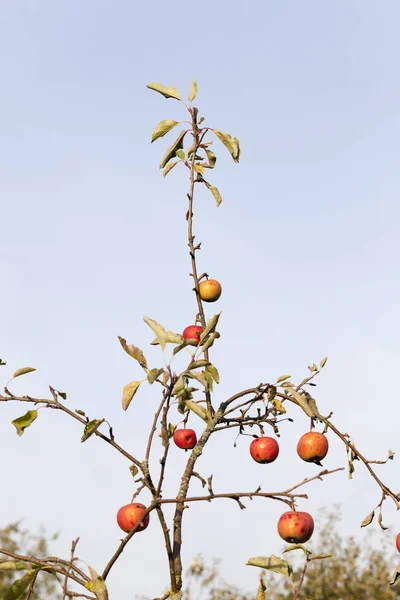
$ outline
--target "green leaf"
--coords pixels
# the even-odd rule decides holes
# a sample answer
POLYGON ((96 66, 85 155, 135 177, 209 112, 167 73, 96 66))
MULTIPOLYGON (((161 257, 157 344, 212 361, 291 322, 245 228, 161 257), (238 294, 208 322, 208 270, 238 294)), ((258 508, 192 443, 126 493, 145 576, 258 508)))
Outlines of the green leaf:
POLYGON ((296 550, 302 550, 306 556, 311 554, 311 553, 306 547, 301 544, 292 544, 285 548, 284 553, 290 552, 296 550))
POLYGON ((219 384, 220 380, 219 372, 215 366, 211 364, 210 364, 206 366, 206 370, 212 377, 215 382, 215 383, 219 384))
POLYGON ((198 90, 198 87, 196 82, 193 78, 191 81, 191 86, 189 96, 188 98, 189 102, 192 102, 195 98, 197 94, 198 90))
POLYGON ((67 399, 67 393, 65 392, 58 392, 60 391, 57 392, 62 399, 65 400, 67 399))
POLYGON ((205 340, 208 335, 214 332, 218 323, 221 313, 221 312, 212 317, 208 322, 200 337, 199 344, 201 344, 205 340))
POLYGON ((184 348, 191 344, 191 340, 184 340, 182 343, 175 347, 173 351, 173 355, 175 355, 179 352, 184 348))
POLYGON ((124 386, 123 390, 122 401, 122 408, 126 411, 129 406, 131 401, 135 395, 141 383, 141 381, 133 381, 124 386))
POLYGON ((183 337, 179 334, 174 333, 169 331, 166 331, 165 328, 154 320, 148 317, 143 317, 143 319, 149 326, 153 331, 157 338, 157 340, 161 347, 164 352, 167 343, 181 344, 183 341, 183 337))
POLYGON ((171 159, 175 157, 178 150, 183 148, 183 141, 185 136, 187 132, 186 130, 182 130, 178 137, 174 142, 167 150, 159 166, 160 169, 163 169, 171 159))
POLYGON ((216 156, 211 150, 205 149, 205 151, 208 161, 208 165, 210 169, 214 168, 217 160, 217 158, 216 156))
POLYGON ((168 437, 171 438, 173 437, 174 433, 178 426, 170 423, 168 425, 168 437))
POLYGON ((34 568, 26 572, 22 578, 14 582, 9 589, 5 591, 5 595, 2 596, 2 600, 18 600, 26 590, 31 583, 35 580, 40 570, 39 568, 34 568))
POLYGON ((211 392, 213 391, 213 387, 214 381, 212 375, 208 371, 204 371, 204 376, 206 380, 207 384, 206 390, 211 392))
POLYGON ((205 184, 208 189, 210 190, 214 197, 216 201, 217 207, 222 203, 222 197, 218 189, 210 184, 208 182, 204 181, 205 184))
POLYGON ((168 163, 163 172, 163 176, 166 177, 166 176, 173 168, 174 167, 181 161, 178 160, 176 161, 172 161, 168 163))
POLYGON ((14 372, 13 379, 31 372, 36 371, 36 368, 30 367, 23 367, 25 368, 21 368, 14 372))
POLYGON ((132 464, 129 468, 129 469, 131 473, 133 478, 135 478, 139 471, 138 467, 134 464, 132 464))
POLYGON ((176 153, 176 156, 183 161, 185 160, 186 156, 186 155, 183 149, 178 149, 176 153))
POLYGON ((81 442, 84 442, 95 433, 99 427, 104 421, 104 419, 95 419, 93 420, 88 422, 84 428, 84 432, 81 438, 81 442))
POLYGON ((166 98, 172 98, 178 100, 180 100, 180 94, 178 90, 174 87, 166 87, 158 83, 153 82, 148 84, 147 85, 146 87, 161 94, 166 98))
POLYGON ((153 131, 152 134, 151 143, 152 143, 159 138, 164 136, 165 135, 170 131, 177 125, 180 123, 174 120, 164 120, 159 123, 153 131))
POLYGON ((146 358, 145 358, 141 349, 133 345, 128 345, 125 339, 119 336, 118 335, 119 342, 120 340, 121 345, 127 354, 139 362, 140 365, 144 370, 148 370, 147 362, 146 358))
POLYGON ((234 139, 228 134, 220 131, 214 128, 213 131, 218 138, 225 146, 228 150, 232 156, 232 157, 235 162, 239 162, 240 154, 239 140, 235 137, 234 139))
POLYGON ((324 357, 320 362, 320 368, 322 369, 325 365, 328 359, 328 357, 324 357))
POLYGON ((288 379, 290 379, 291 375, 282 375, 277 379, 276 383, 279 383, 284 381, 288 379))
POLYGON ((187 408, 188 408, 203 420, 209 425, 211 425, 212 421, 209 414, 203 406, 191 400, 186 400, 185 404, 187 408))
POLYGON ((205 377, 204 372, 192 370, 190 371, 185 372, 185 375, 190 378, 194 379, 198 381, 207 389, 208 385, 207 380, 205 377))
POLYGON ((12 424, 16 427, 18 436, 21 436, 24 432, 25 429, 31 425, 33 421, 37 418, 38 414, 38 410, 30 410, 24 415, 12 421, 12 424))
POLYGON ((180 375, 175 383, 171 393, 173 396, 180 392, 184 389, 185 385, 182 374, 180 375))
POLYGON ((157 379, 164 371, 164 369, 159 369, 155 368, 150 370, 147 376, 148 382, 151 384, 153 384, 157 379))
POLYGON ((214 341, 220 337, 220 335, 218 332, 214 332, 210 334, 207 339, 202 345, 202 352, 204 352, 213 345, 214 341))
POLYGON ((267 588, 265 583, 263 579, 261 578, 257 594, 256 599, 257 600, 267 600, 267 597, 266 592, 267 588))
POLYGON ((198 368, 206 367, 206 366, 210 365, 210 362, 206 360, 199 360, 189 364, 187 371, 198 368))
POLYGON ((303 410, 307 416, 312 417, 316 417, 320 416, 316 405, 315 400, 313 400, 309 394, 301 395, 296 391, 288 387, 287 393, 293 397, 294 397, 298 404, 303 410), (310 398, 312 401, 311 403, 310 398))
POLYGON ((256 557, 250 558, 246 564, 250 566, 253 566, 275 572, 283 575, 287 577, 290 577, 293 571, 291 565, 285 561, 274 555, 268 557, 256 557))

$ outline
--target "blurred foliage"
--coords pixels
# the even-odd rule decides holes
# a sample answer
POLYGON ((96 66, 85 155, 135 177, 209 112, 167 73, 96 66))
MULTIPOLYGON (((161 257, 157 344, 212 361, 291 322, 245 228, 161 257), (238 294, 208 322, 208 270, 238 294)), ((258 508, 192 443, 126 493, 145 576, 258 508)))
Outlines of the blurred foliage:
MULTIPOLYGON (((49 544, 53 540, 57 538, 57 534, 50 537, 46 536, 45 532, 42 527, 36 535, 26 529, 23 529, 20 521, 0 529, 0 547, 8 551, 26 556, 33 556, 37 558, 45 557, 49 555, 49 544)), ((53 577, 46 573, 39 573, 35 587, 35 593, 34 597, 43 600, 58 600, 61 596, 57 592, 61 589, 53 577)), ((24 571, 0 571, 0 598, 4 597, 5 592, 15 580, 23 576, 24 571)), ((0 561, 9 561, 10 557, 0 554, 0 561)))
MULTIPOLYGON (((390 578, 399 563, 398 554, 395 549, 395 536, 389 532, 382 533, 378 529, 373 537, 367 530, 361 543, 350 536, 342 537, 338 531, 337 525, 340 520, 340 513, 337 507, 336 512, 328 514, 323 511, 317 520, 316 533, 310 543, 313 553, 331 553, 332 557, 322 560, 313 561, 308 564, 306 577, 299 596, 299 600, 391 600, 400 599, 400 583, 389 587, 390 578), (366 540, 375 537, 374 546, 366 540)), ((202 557, 198 555, 189 567, 187 574, 187 586, 183 600, 255 600, 257 592, 245 593, 223 581, 220 574, 219 561, 214 560, 209 567, 202 557)), ((278 575, 264 572, 267 585, 266 599, 271 600, 293 600, 293 590, 289 582, 278 575)), ((303 566, 302 559, 303 553, 291 553, 283 556, 294 566, 293 581, 298 584, 303 566)))

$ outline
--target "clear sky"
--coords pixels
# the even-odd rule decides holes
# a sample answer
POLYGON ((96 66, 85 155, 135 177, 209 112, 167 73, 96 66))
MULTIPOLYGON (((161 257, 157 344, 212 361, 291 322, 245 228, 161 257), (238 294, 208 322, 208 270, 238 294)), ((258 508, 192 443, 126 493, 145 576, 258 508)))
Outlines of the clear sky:
MULTIPOLYGON (((371 459, 385 458, 388 449, 399 450, 397 373, 400 356, 399 198, 400 78, 398 65, 400 5, 396 0, 274 1, 175 3, 90 0, 82 1, 2 1, 0 13, 1 94, 0 181, 1 211, 0 264, 1 282, 0 356, 8 362, 1 378, 27 364, 39 370, 14 383, 15 393, 46 394, 48 384, 68 392, 68 406, 111 420, 117 439, 139 457, 143 455, 146 429, 157 403, 155 388, 142 389, 126 414, 119 408, 122 386, 141 375, 140 368, 119 348, 117 334, 145 349, 154 367, 162 362, 141 316, 148 315, 178 332, 195 318, 185 234, 186 182, 178 168, 164 181, 157 166, 170 137, 150 145, 150 132, 161 119, 185 119, 179 105, 145 88, 151 80, 178 87, 186 97, 192 76, 200 85, 197 103, 208 124, 240 138, 243 159, 237 166, 217 141, 218 167, 210 178, 224 196, 218 210, 210 194, 201 194, 195 214, 197 239, 203 241, 198 267, 223 282, 223 297, 207 314, 222 310, 221 338, 212 355, 222 377, 215 399, 288 372, 297 380, 306 373, 308 363, 330 356, 318 388, 319 409, 326 414, 333 409, 335 421, 371 459)), ((9 423, 26 409, 10 403, 0 407, 2 472, 1 525, 23 517, 30 528, 44 522, 49 532, 62 531, 54 552, 68 556, 71 539, 80 536, 79 556, 100 571, 116 547, 121 534, 114 520, 118 507, 128 502, 134 489, 126 461, 97 439, 80 445, 81 428, 62 415, 46 410, 21 439, 9 423)), ((275 530, 282 507, 276 502, 255 500, 245 512, 229 501, 193 505, 186 515, 184 556, 187 562, 198 552, 221 557, 224 578, 249 590, 256 587, 257 571, 244 565, 249 556, 279 553, 283 546, 275 530)), ((309 427, 304 415, 295 414, 295 423, 282 426, 281 455, 274 465, 260 466, 250 462, 247 437, 233 449, 234 436, 227 432, 212 441, 197 467, 204 477, 214 472, 215 490, 282 489, 318 471, 316 466, 301 464, 295 452, 297 438, 309 427)), ((131 542, 108 580, 112 599, 126 598, 134 592, 157 596, 168 582, 160 533, 154 516, 150 528, 131 542)), ((344 514, 343 531, 366 538, 371 534, 359 531, 359 523, 380 499, 379 490, 357 465, 356 477, 350 483, 344 473, 308 486, 310 500, 301 505, 310 512, 341 501, 344 514)), ((174 495, 185 456, 173 451, 167 486, 174 495)), ((345 449, 330 436, 331 450, 324 467, 345 466, 345 449)), ((397 460, 378 471, 399 492, 397 460)), ((396 533, 400 526, 397 513, 388 505, 385 518, 396 533)))

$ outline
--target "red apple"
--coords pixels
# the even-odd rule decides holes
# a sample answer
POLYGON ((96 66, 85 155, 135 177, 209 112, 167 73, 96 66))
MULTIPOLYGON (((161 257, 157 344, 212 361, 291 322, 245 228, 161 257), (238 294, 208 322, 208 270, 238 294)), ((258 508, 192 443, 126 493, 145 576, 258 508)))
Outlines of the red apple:
MULTIPOLYGON (((117 516, 117 522, 119 526, 123 531, 128 533, 140 520, 142 516, 146 509, 144 505, 140 503, 131 503, 121 507, 118 511, 117 516)), ((136 531, 142 531, 147 528, 150 519, 150 515, 148 513, 136 531)))
POLYGON ((197 442, 197 438, 196 434, 194 430, 184 428, 186 429, 176 429, 173 436, 173 439, 175 443, 179 448, 187 450, 188 449, 193 449, 197 442))
POLYGON ((197 325, 191 325, 187 327, 183 331, 182 335, 185 340, 193 340, 192 345, 197 345, 199 342, 203 329, 201 326, 197 325))
POLYGON ((252 457, 256 462, 264 464, 273 462, 277 457, 279 453, 279 446, 277 442, 274 438, 263 436, 264 437, 259 437, 251 442, 249 450, 252 457))
POLYGON ((325 435, 318 432, 310 431, 303 435, 300 439, 297 446, 297 452, 300 458, 307 462, 313 462, 322 466, 320 462, 327 454, 329 446, 328 441, 325 435))
POLYGON ((309 528, 309 532, 307 538, 303 540, 303 542, 307 542, 311 537, 314 531, 314 521, 312 517, 309 513, 305 512, 302 512, 298 511, 297 514, 300 515, 305 518, 308 524, 309 528))
POLYGON ((206 302, 214 302, 220 298, 222 291, 222 287, 220 283, 216 280, 212 279, 208 279, 203 281, 199 285, 199 294, 201 299, 206 302))
POLYGON ((400 552, 400 533, 399 533, 396 538, 396 547, 399 552, 400 552))
POLYGON ((309 539, 309 533, 310 529, 308 521, 301 513, 294 511, 290 511, 283 513, 278 522, 278 532, 281 538, 290 543, 300 544, 303 543, 309 539))

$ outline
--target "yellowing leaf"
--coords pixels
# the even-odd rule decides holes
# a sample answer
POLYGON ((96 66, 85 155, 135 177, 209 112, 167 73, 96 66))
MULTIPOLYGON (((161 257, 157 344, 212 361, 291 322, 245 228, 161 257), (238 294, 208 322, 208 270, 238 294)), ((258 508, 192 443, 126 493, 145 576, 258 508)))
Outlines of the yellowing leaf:
POLYGON ((99 427, 104 421, 104 419, 94 419, 86 424, 85 429, 84 427, 84 432, 81 438, 81 442, 84 442, 95 433, 99 427))
POLYGON ((222 197, 218 189, 207 182, 204 182, 207 188, 210 190, 214 197, 216 201, 217 207, 222 203, 222 197))
POLYGON ((122 402, 122 406, 123 410, 127 410, 129 406, 131 401, 136 393, 141 383, 140 381, 133 381, 128 384, 124 386, 123 391, 122 402))
POLYGON ((166 176, 180 161, 178 160, 176 161, 170 161, 165 168, 163 172, 163 176, 166 177, 166 176))
POLYGON ((279 383, 284 381, 288 379, 290 379, 291 375, 282 375, 277 379, 276 383, 279 383))
POLYGON ((276 556, 274 555, 268 557, 253 557, 248 560, 247 565, 254 566, 275 572, 283 575, 289 578, 293 571, 293 570, 290 564, 276 556))
POLYGON ((204 174, 204 167, 198 164, 195 164, 194 167, 194 169, 197 173, 204 174))
POLYGON ((198 87, 196 81, 193 79, 192 78, 191 85, 189 96, 188 98, 189 102, 192 102, 195 98, 197 94, 198 90, 198 87))
POLYGON ((12 421, 12 423, 16 428, 18 436, 22 436, 25 429, 31 425, 33 421, 37 418, 38 414, 38 410, 30 410, 24 415, 12 421))
POLYGON ((216 163, 217 158, 213 152, 211 150, 205 149, 209 165, 209 168, 214 168, 216 163))
POLYGON ((25 367, 19 369, 14 373, 13 378, 14 379, 18 377, 31 372, 36 371, 36 368, 30 367, 25 367))
POLYGON ((214 128, 213 131, 218 138, 225 146, 231 154, 232 157, 235 162, 239 162, 240 152, 239 141, 237 138, 233 138, 228 134, 220 131, 214 128))
POLYGON ((178 90, 174 87, 171 86, 169 87, 164 86, 158 83, 153 82, 148 84, 147 85, 146 87, 161 94, 166 98, 171 98, 175 99, 180 100, 180 94, 178 90))
POLYGON ((159 123, 153 131, 152 134, 151 143, 152 143, 156 140, 165 135, 175 127, 179 122, 178 122, 174 120, 164 120, 159 123))
POLYGON ((154 320, 148 317, 143 317, 143 320, 150 326, 157 338, 157 340, 161 347, 164 352, 167 343, 181 344, 183 341, 182 335, 174 333, 170 331, 166 331, 165 328, 154 320))

